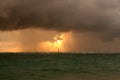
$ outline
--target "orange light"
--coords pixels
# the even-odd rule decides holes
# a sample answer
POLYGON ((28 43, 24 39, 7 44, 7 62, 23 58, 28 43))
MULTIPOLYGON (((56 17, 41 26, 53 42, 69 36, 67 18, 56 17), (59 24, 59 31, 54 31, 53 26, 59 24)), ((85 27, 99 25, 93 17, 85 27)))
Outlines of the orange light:
POLYGON ((64 52, 67 51, 66 44, 69 38, 69 34, 71 33, 64 33, 57 35, 55 37, 54 36, 52 41, 47 41, 40 43, 42 42, 39 43, 38 47, 39 51, 41 48, 42 51, 51 52, 58 52, 59 49, 60 52, 64 52))
POLYGON ((47 46, 47 48, 52 49, 49 51, 53 51, 53 52, 57 50, 58 48, 62 48, 63 41, 63 37, 62 34, 60 35, 58 35, 53 38, 54 39, 53 42, 49 41, 46 42, 45 46, 47 46))

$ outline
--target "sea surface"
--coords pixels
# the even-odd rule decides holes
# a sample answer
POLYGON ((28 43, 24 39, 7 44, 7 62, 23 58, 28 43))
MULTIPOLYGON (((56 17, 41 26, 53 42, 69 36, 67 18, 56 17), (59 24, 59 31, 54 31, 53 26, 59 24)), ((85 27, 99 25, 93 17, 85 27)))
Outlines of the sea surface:
POLYGON ((81 54, 68 53, 66 54, 58 54, 52 53, 48 54, 42 53, 5 53, 1 53, 0 56, 0 80, 120 80, 120 54, 81 54))

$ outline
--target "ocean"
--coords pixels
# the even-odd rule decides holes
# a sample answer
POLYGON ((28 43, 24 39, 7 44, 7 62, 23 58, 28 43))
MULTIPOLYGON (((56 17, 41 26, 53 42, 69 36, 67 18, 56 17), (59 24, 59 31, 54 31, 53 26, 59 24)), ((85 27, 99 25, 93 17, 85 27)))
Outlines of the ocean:
POLYGON ((61 54, 51 53, 47 54, 43 53, 1 53, 0 56, 0 80, 120 80, 120 54, 94 54, 83 54, 65 53, 67 54, 59 53, 61 54))

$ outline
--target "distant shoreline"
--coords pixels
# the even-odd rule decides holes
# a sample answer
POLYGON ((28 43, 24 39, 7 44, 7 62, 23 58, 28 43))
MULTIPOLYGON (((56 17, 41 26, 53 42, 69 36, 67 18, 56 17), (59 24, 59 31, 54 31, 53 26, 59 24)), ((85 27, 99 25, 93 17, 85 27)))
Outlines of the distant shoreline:
POLYGON ((61 53, 53 52, 0 52, 0 54, 109 54, 107 55, 112 54, 120 54, 120 52, 59 52, 61 53))

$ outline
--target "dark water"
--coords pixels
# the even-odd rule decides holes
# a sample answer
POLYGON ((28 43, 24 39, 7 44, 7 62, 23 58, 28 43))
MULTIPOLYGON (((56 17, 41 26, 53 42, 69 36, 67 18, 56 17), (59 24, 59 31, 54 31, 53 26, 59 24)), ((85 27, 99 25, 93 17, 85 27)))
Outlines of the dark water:
POLYGON ((120 80, 120 54, 39 54, 33 53, 35 54, 0 54, 0 80, 120 80))

